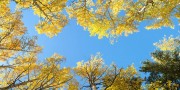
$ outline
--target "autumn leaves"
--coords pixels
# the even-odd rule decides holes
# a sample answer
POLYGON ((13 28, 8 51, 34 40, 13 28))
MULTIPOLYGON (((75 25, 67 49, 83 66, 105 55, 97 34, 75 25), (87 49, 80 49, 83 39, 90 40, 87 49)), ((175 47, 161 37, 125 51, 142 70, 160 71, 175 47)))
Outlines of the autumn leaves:
POLYGON ((0 65, 0 89, 4 90, 8 89, 27 90, 33 90, 56 89, 61 88, 71 90, 85 89, 89 88, 93 90, 100 88, 107 90, 137 90, 145 88, 148 90, 153 90, 158 88, 165 89, 175 89, 179 88, 179 76, 180 78, 179 69, 179 37, 173 38, 174 37, 165 38, 160 42, 154 44, 159 49, 151 54, 155 62, 148 61, 144 61, 141 72, 150 72, 150 75, 146 81, 149 82, 146 87, 141 84, 146 79, 140 78, 136 70, 133 65, 125 69, 119 68, 114 64, 110 66, 106 66, 100 54, 93 56, 86 62, 78 62, 76 68, 61 67, 61 62, 65 60, 63 56, 55 54, 44 60, 40 61, 37 55, 42 49, 36 42, 38 37, 29 37, 26 33, 27 29, 22 21, 22 17, 23 15, 22 10, 27 9, 32 9, 34 12, 40 19, 39 23, 35 27, 39 34, 44 34, 51 38, 61 32, 63 28, 67 25, 69 20, 76 19, 78 24, 86 30, 90 32, 90 36, 96 36, 100 39, 104 37, 109 38, 113 44, 115 38, 124 35, 126 36, 138 31, 138 26, 141 22, 146 21, 151 22, 144 28, 149 29, 157 29, 163 27, 168 27, 175 28, 172 19, 173 18, 180 20, 180 0, 139 0, 135 2, 131 0, 68 0, 0 0, 0 61, 3 61, 5 64, 0 65), (10 2, 16 2, 16 7, 15 12, 11 12, 10 2), (80 85, 82 82, 73 75, 81 77, 87 85, 80 85), (173 71, 168 73, 164 72, 165 70, 173 71), (159 66, 154 69, 151 68, 155 66, 159 66))
MULTIPOLYGON (((78 24, 82 26, 84 29, 89 31, 90 32, 90 36, 95 36, 97 35, 99 39, 103 38, 104 37, 110 38, 110 40, 113 40, 113 38, 116 38, 122 35, 126 36, 133 33, 138 31, 138 25, 143 21, 150 21, 149 25, 146 26, 146 29, 157 29, 163 27, 169 27, 173 28, 174 27, 171 16, 176 18, 179 19, 179 0, 171 0, 167 2, 166 0, 140 0, 136 2, 132 0, 95 0, 97 1, 89 0, 72 0, 74 1, 61 0, 13 0, 16 2, 17 10, 20 11, 23 9, 30 9, 34 10, 34 14, 35 14, 40 17, 40 21, 35 27, 39 34, 45 34, 49 37, 52 37, 56 35, 67 25, 69 20, 74 19, 76 19, 78 24), (126 14, 122 14, 123 11, 126 14)), ((10 1, 7 0, 5 5, 7 5, 10 1)), ((8 7, 5 8, 8 9, 8 7)))

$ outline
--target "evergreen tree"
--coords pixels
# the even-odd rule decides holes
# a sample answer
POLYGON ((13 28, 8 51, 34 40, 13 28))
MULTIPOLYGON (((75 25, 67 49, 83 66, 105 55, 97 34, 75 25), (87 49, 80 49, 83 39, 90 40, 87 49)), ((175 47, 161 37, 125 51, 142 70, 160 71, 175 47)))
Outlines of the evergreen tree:
POLYGON ((151 53, 152 57, 155 60, 153 61, 148 60, 143 62, 143 66, 142 66, 140 71, 143 72, 149 72, 150 74, 148 78, 146 79, 146 83, 149 84, 150 84, 154 82, 160 81, 160 87, 163 87, 167 89, 174 87, 177 87, 177 84, 179 89, 180 89, 180 56, 180 47, 179 49, 180 43, 180 39, 178 38, 172 38, 170 37, 169 39, 165 39, 159 43, 154 44, 161 49, 159 49, 151 53), (169 80, 171 83, 171 85, 169 87, 168 84, 169 80))

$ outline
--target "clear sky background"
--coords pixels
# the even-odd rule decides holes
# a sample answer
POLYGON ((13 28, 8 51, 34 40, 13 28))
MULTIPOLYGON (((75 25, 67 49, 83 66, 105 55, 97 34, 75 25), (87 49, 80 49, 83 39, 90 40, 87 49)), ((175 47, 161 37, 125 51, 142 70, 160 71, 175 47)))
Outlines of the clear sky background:
MULTIPOLYGON (((163 39, 164 35, 168 36, 172 35, 175 36, 179 35, 178 30, 180 30, 180 26, 178 24, 177 20, 174 20, 175 28, 175 29, 166 28, 162 28, 157 30, 145 30, 144 26, 151 23, 146 22, 140 23, 142 24, 138 27, 139 31, 140 32, 134 33, 132 34, 127 37, 123 36, 118 38, 118 42, 114 43, 115 44, 110 44, 109 39, 105 38, 101 39, 99 39, 96 37, 90 37, 90 36, 89 32, 84 30, 81 26, 77 25, 76 20, 70 20, 68 24, 63 28, 61 33, 60 33, 56 36, 52 38, 48 38, 47 36, 43 35, 39 35, 36 31, 34 26, 39 22, 39 17, 38 17, 34 15, 32 10, 24 10, 23 13, 23 21, 28 30, 29 35, 34 35, 38 36, 38 44, 43 47, 43 51, 39 55, 39 59, 42 60, 45 58, 49 57, 55 53, 57 53, 63 56, 67 59, 63 64, 63 66, 70 67, 75 67, 77 62, 82 60, 86 61, 91 57, 89 56, 94 55, 98 52, 99 52, 101 53, 104 60, 105 64, 110 65, 113 61, 118 67, 122 67, 125 68, 133 63, 137 70, 138 70, 144 60, 149 59, 151 59, 150 53, 154 51, 156 49, 153 45, 154 42, 158 42, 159 40, 163 39)), ((15 4, 11 3, 11 8, 15 8, 15 4)))

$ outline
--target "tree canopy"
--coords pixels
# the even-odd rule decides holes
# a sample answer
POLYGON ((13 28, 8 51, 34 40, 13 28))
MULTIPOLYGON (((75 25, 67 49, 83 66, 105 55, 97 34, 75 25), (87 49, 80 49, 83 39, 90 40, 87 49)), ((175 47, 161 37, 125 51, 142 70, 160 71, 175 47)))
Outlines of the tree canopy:
POLYGON ((168 39, 164 38, 163 40, 158 43, 155 43, 155 44, 159 49, 152 53, 151 54, 154 61, 155 62, 153 62, 149 60, 143 62, 143 66, 141 67, 141 71, 144 72, 149 72, 150 74, 151 75, 147 78, 146 83, 152 84, 150 83, 154 82, 160 84, 157 87, 168 89, 180 88, 180 69, 180 39, 179 37, 175 38, 169 37, 168 39))
POLYGON ((44 34, 51 38, 58 35, 69 22, 71 20, 75 19, 78 24, 90 33, 90 36, 98 36, 99 40, 105 37, 112 43, 120 36, 132 34, 139 31, 138 26, 144 22, 150 22, 144 27, 148 30, 158 29, 162 27, 169 27, 174 29, 174 20, 177 20, 180 24, 180 0, 109 0, 0 0, 0 90, 46 90, 50 89, 55 90, 61 89, 70 90, 100 90, 98 89, 107 90, 154 90, 158 89, 167 90, 180 90, 180 36, 165 38, 153 44, 158 48, 153 52, 151 54, 153 61, 149 59, 143 62, 139 72, 133 64, 128 66, 127 68, 120 68, 117 64, 113 63, 110 65, 105 64, 103 57, 100 53, 91 56, 89 60, 81 61, 77 62, 77 66, 73 67, 69 66, 66 67, 62 65, 66 59, 65 57, 55 53, 50 57, 41 60, 37 57, 41 52, 43 48, 37 44, 38 36, 31 36, 26 32, 29 30, 24 24, 22 20, 23 14, 23 10, 33 10, 35 15, 39 16, 39 23, 34 26, 39 34, 44 34), (10 3, 14 2, 16 6, 14 12, 11 12, 10 3), (140 72, 149 73, 146 78, 140 77, 140 72))
MULTIPOLYGON (((152 22, 148 25, 146 27, 147 30, 152 29, 157 29, 163 27, 169 27, 174 28, 174 25, 172 21, 174 17, 175 18, 179 20, 180 16, 179 12, 180 10, 180 0, 172 0, 168 1, 164 0, 141 0, 135 1, 131 0, 1 0, 0 5, 1 3, 1 7, 2 16, 7 15, 7 12, 10 12, 10 8, 9 5, 11 1, 14 1, 16 4, 16 11, 20 12, 25 9, 32 9, 36 15, 40 17, 40 22, 35 26, 38 33, 41 34, 45 34, 50 37, 52 37, 56 35, 67 25, 68 21, 74 18, 80 26, 84 27, 84 29, 89 31, 91 36, 99 35, 98 36, 100 39, 104 37, 110 38, 113 43, 113 38, 115 38, 124 34, 125 35, 131 34, 138 31, 138 25, 143 21, 148 21, 152 22)), ((8 17, 3 17, 6 18, 10 18, 8 17)))

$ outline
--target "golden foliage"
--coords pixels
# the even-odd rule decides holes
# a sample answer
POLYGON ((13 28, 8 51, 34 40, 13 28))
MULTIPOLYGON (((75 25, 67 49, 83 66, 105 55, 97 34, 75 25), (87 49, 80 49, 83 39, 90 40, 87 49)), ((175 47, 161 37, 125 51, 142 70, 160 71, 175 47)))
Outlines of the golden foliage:
POLYGON ((161 39, 160 41, 155 43, 153 44, 161 50, 164 51, 172 51, 176 49, 178 47, 180 47, 180 37, 173 38, 172 36, 171 36, 167 38, 165 36, 162 41, 161 39))
POLYGON ((163 85, 162 86, 161 81, 152 82, 151 84, 147 84, 146 87, 148 90, 160 90, 158 89, 163 90, 178 90, 178 87, 179 85, 171 82, 169 79, 165 85, 163 85))
POLYGON ((78 0, 74 2, 66 9, 69 14, 70 18, 74 18, 77 19, 77 23, 89 31, 91 36, 99 35, 98 36, 98 38, 106 37, 111 38, 115 38, 124 34, 126 36, 133 33, 138 31, 137 27, 139 23, 146 20, 146 21, 150 21, 153 23, 150 25, 146 26, 146 29, 157 29, 163 26, 168 27, 174 28, 173 22, 171 17, 175 17, 179 20, 179 10, 180 0, 171 0, 167 2, 166 0, 139 0, 135 2, 132 0, 95 0, 97 1, 89 0, 78 0), (124 13, 126 14, 121 14, 124 13))
POLYGON ((105 86, 108 86, 104 89, 109 90, 141 90, 141 86, 142 80, 141 78, 138 78, 138 74, 134 66, 135 65, 132 65, 130 66, 125 69, 119 69, 117 72, 117 74, 114 74, 115 71, 113 69, 109 72, 107 74, 104 78, 104 82, 105 86))
POLYGON ((82 62, 77 62, 77 67, 74 68, 75 73, 80 76, 84 78, 87 78, 91 76, 92 75, 95 77, 97 77, 103 74, 106 69, 104 65, 103 60, 101 57, 100 53, 99 53, 95 56, 91 56, 90 60, 86 62, 80 61, 82 62))
POLYGON ((41 20, 36 26, 36 30, 37 30, 39 34, 45 34, 50 37, 52 37, 58 34, 67 23, 68 22, 66 16, 62 14, 62 11, 66 5, 67 0, 22 0, 24 1, 20 0, 15 0, 16 4, 17 4, 17 8, 18 10, 26 8, 30 8, 34 11, 34 15, 35 14, 41 18, 41 20))
MULTIPOLYGON (((71 17, 68 19, 74 18, 76 19, 78 24, 90 32, 90 36, 95 36, 97 35, 99 39, 103 38, 104 37, 110 38, 111 39, 113 44, 115 38, 122 35, 128 36, 128 35, 138 31, 137 26, 143 21, 147 21, 151 24, 146 26, 146 29, 157 29, 163 27, 169 27, 174 28, 174 25, 172 21, 172 17, 174 17, 178 19, 180 18, 179 12, 180 10, 179 6, 180 4, 180 0, 169 0, 168 2, 165 0, 140 0, 136 1, 130 0, 94 0, 96 1, 90 0, 76 0, 68 2, 68 0, 14 0, 15 3, 16 1, 16 11, 20 11, 23 9, 32 9, 37 16, 40 17, 40 22, 35 26, 38 33, 41 34, 45 34, 50 37, 52 37, 56 35, 60 32, 61 32, 64 27, 68 22, 67 16, 71 17), (67 11, 68 15, 66 13, 67 11)), ((9 5, 10 1, 11 0, 2 0, 0 4, 1 4, 1 11, 2 15, 5 15, 5 13, 10 11, 9 5)))

